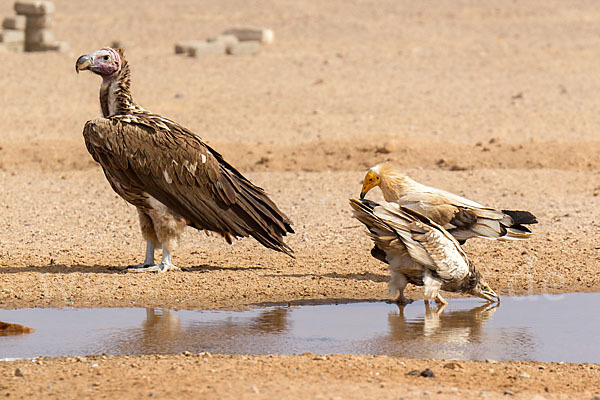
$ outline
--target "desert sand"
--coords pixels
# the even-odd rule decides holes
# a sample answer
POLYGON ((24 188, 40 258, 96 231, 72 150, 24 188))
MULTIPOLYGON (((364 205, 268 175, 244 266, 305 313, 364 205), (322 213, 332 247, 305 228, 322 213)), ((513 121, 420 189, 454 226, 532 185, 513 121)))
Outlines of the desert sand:
MULTIPOLYGON (((262 304, 387 299, 387 270, 369 254, 370 242, 362 226, 352 219, 347 198, 358 196, 365 169, 380 161, 393 160, 415 179, 499 208, 531 210, 539 219, 533 239, 520 242, 469 241, 464 249, 499 295, 600 290, 600 63, 600 12, 595 2, 502 1, 494 2, 329 1, 199 2, 192 0, 79 2, 56 0, 55 36, 70 43, 71 53, 0 53, 0 187, 0 307, 166 307, 178 309, 240 309, 262 304), (263 248, 250 238, 229 245, 220 238, 188 229, 173 262, 189 271, 160 274, 122 273, 116 268, 142 262, 144 249, 135 210, 116 195, 86 151, 81 134, 84 122, 99 115, 98 94, 100 79, 88 73, 74 74, 75 58, 105 46, 117 38, 135 43, 126 53, 132 67, 134 99, 144 107, 171 118, 192 129, 269 194, 294 223, 296 231, 287 241, 295 251, 296 260, 263 248), (190 58, 173 54, 175 41, 207 38, 233 26, 269 27, 275 31, 275 42, 254 56, 190 58)), ((207 354, 39 359, 0 363, 0 394, 13 398, 41 397, 78 398, 202 397, 207 398, 453 398, 506 398, 507 389, 517 398, 591 398, 600 392, 599 365, 525 362, 487 363, 460 361, 461 369, 444 369, 445 361, 401 359, 366 355, 231 356, 207 354), (436 378, 405 376, 408 370, 433 368, 436 378), (526 371, 530 379, 516 377, 526 371)), ((12 1, 0 2, 0 17, 13 15, 12 1)), ((406 295, 419 299, 423 290, 410 288, 406 295)), ((380 200, 378 189, 368 196, 380 200)))

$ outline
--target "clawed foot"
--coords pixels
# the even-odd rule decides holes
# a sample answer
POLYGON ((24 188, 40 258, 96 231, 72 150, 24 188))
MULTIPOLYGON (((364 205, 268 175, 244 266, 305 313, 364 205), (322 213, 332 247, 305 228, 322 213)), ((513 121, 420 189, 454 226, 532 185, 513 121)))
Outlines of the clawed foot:
POLYGON ((151 265, 141 264, 130 266, 125 267, 121 270, 133 272, 156 272, 160 273, 165 272, 171 270, 176 271, 181 270, 185 270, 178 267, 172 264, 161 263, 157 265, 151 265))

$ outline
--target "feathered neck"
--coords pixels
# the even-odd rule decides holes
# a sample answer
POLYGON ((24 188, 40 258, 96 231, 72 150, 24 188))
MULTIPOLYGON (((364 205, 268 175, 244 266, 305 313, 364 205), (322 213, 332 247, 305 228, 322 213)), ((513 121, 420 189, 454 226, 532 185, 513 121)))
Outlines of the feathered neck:
POLYGON ((131 114, 143 110, 133 100, 130 90, 130 69, 128 63, 125 59, 122 51, 118 51, 121 57, 121 67, 119 71, 112 75, 103 77, 102 84, 100 90, 100 102, 102 114, 106 118, 110 116, 131 114))
POLYGON ((382 191, 384 198, 387 202, 398 202, 401 197, 420 188, 422 185, 408 177, 402 174, 390 164, 384 163, 376 166, 372 169, 380 178, 380 183, 379 185, 382 191))

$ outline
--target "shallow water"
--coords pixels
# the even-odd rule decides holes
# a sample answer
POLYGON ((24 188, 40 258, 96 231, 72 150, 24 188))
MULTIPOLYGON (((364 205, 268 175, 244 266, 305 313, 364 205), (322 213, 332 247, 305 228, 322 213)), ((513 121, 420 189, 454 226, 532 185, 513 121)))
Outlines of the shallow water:
POLYGON ((600 362, 600 347, 597 342, 600 320, 593 306, 600 303, 600 293, 573 293, 552 296, 504 297, 500 306, 487 304, 475 299, 454 299, 441 311, 434 305, 427 309, 421 300, 403 308, 382 302, 308 306, 274 307, 244 311, 175 311, 164 309, 125 308, 63 309, 34 309, 0 310, 0 320, 25 325, 35 329, 34 334, 0 337, 0 359, 48 356, 102 354, 162 354, 206 351, 225 354, 242 353, 246 354, 273 353, 289 354, 306 352, 323 353, 356 353, 383 354, 414 358, 526 360, 580 362, 600 362))

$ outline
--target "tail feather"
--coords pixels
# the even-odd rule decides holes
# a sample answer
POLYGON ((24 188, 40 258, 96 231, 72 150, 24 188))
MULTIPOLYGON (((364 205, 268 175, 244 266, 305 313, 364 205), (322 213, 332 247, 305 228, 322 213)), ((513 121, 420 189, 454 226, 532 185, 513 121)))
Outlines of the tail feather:
POLYGON ((513 224, 511 228, 518 226, 516 225, 529 224, 537 224, 538 222, 535 216, 531 213, 527 211, 513 210, 502 210, 503 213, 511 217, 513 224))

